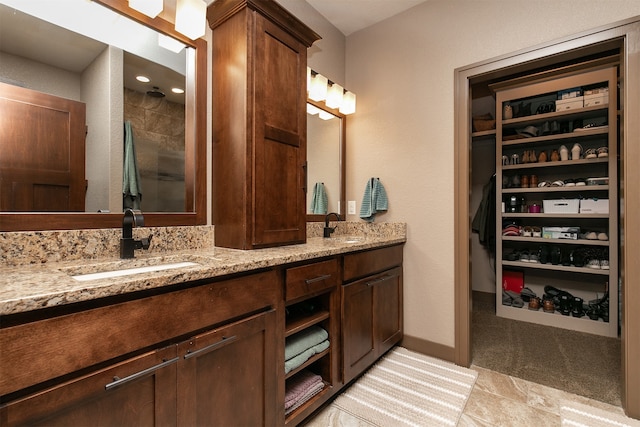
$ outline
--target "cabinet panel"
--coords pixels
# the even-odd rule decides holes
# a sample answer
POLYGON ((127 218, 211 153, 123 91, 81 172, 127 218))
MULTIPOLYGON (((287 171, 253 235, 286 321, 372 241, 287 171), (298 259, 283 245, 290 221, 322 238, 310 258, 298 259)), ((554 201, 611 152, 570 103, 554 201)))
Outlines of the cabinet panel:
POLYGON ((0 409, 1 424, 5 426, 18 426, 22 425, 41 426, 176 426, 176 398, 175 391, 177 359, 175 345, 161 350, 153 351, 56 386, 11 402, 0 409))
POLYGON ((178 374, 178 425, 225 426, 269 426, 276 425, 276 408, 279 401, 277 397, 275 367, 276 316, 274 310, 250 317, 232 324, 197 336, 178 345, 178 353, 181 358, 178 374))
POLYGON ((343 367, 344 383, 348 382, 374 362, 376 358, 374 343, 374 319, 373 288, 365 281, 360 281, 343 286, 342 291, 342 323, 343 345, 343 367))
POLYGON ((396 268, 387 272, 380 277, 369 282, 374 288, 375 297, 374 304, 375 318, 377 319, 376 326, 377 330, 376 335, 376 339, 379 344, 377 350, 378 357, 382 355, 397 343, 401 337, 403 328, 402 308, 403 304, 402 287, 402 268, 396 268))
POLYGON ((403 254, 403 244, 389 247, 345 255, 344 258, 343 277, 345 281, 354 279, 376 273, 402 264, 403 254))

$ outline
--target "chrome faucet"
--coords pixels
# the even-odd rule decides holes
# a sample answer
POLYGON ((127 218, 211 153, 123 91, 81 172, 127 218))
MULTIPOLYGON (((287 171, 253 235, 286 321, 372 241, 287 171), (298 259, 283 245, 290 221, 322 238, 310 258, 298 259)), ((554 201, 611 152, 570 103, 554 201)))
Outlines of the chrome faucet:
POLYGON ((334 212, 330 212, 332 213, 328 213, 325 217, 325 223, 323 235, 324 238, 329 238, 331 234, 335 231, 336 227, 329 227, 329 220, 331 215, 335 216, 337 220, 340 220, 340 215, 334 212))
POLYGON ((129 208, 124 211, 122 232, 123 231, 122 237, 120 240, 120 258, 125 259, 134 258, 134 253, 135 249, 141 249, 148 250, 153 235, 149 235, 149 237, 138 240, 133 239, 133 233, 132 231, 133 227, 144 226, 144 217, 140 211, 135 211, 129 208))

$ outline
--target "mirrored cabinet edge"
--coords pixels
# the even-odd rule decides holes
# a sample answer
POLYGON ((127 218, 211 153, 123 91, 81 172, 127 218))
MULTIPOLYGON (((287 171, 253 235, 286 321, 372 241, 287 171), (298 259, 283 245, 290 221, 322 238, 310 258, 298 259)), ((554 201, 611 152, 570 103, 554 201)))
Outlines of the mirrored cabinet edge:
MULTIPOLYGON (((339 201, 339 210, 338 214, 341 221, 346 221, 346 131, 347 119, 346 115, 340 113, 338 109, 333 109, 326 106, 324 102, 317 102, 308 98, 307 103, 332 114, 340 119, 340 133, 339 156, 339 169, 340 173, 339 182, 340 190, 339 201)), ((322 214, 306 214, 307 222, 324 222, 326 215, 322 214)), ((307 184, 307 191, 310 191, 310 186, 308 181, 307 184)))
MULTIPOLYGON (((207 221, 206 198, 206 107, 208 90, 207 85, 207 42, 203 39, 192 40, 175 31, 172 23, 159 17, 150 18, 130 8, 126 0, 93 0, 98 3, 142 24, 174 38, 195 49, 195 69, 193 73, 187 73, 187 87, 194 87, 193 96, 194 113, 186 118, 186 126, 194 130, 191 138, 187 138, 185 149, 185 164, 186 206, 193 206, 193 211, 181 213, 145 213, 145 226, 183 226, 204 225, 207 221)), ((122 226, 122 213, 53 212, 1 212, 0 217, 0 232, 112 228, 116 228, 122 226)))

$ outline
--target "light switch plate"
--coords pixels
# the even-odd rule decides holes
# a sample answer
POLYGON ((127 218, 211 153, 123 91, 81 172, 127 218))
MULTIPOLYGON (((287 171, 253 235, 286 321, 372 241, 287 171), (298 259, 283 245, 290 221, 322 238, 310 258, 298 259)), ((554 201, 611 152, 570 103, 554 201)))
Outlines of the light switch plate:
POLYGON ((348 214, 356 214, 356 201, 348 201, 348 214))

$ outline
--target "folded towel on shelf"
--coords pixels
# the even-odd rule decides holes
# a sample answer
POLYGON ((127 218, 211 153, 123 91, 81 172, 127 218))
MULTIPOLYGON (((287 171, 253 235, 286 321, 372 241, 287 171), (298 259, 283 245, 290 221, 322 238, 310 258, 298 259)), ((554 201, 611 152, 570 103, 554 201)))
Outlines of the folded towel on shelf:
POLYGON ((289 409, 307 395, 310 391, 317 387, 318 384, 324 385, 322 377, 306 369, 305 369, 295 375, 286 381, 285 405, 285 409, 289 409))
POLYGON ((388 210, 388 200, 385 188, 384 187, 378 178, 372 178, 367 181, 364 193, 359 217, 369 222, 373 222, 376 214, 388 210))
POLYGON ((312 387, 297 400, 293 405, 288 408, 285 408, 285 416, 297 409, 314 396, 321 392, 324 388, 324 383, 321 382, 316 384, 312 387))
POLYGON ((316 354, 318 354, 329 348, 329 340, 326 340, 316 345, 311 347, 299 354, 285 361, 285 374, 290 372, 303 364, 310 358, 316 354))
POLYGON ((313 214, 327 214, 328 206, 328 197, 325 188, 324 183, 319 182, 314 185, 310 209, 313 214))
POLYGON ((286 338, 285 349, 285 360, 288 360, 314 346, 328 339, 328 332, 319 326, 315 325, 304 330, 296 334, 286 338))

